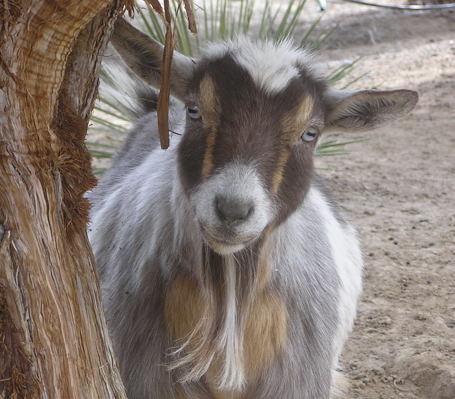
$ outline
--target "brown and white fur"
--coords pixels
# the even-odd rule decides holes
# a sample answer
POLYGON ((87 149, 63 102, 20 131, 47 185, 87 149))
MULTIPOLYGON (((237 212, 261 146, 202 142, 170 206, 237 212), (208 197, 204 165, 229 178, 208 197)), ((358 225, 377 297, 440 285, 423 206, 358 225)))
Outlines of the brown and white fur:
MULTIPOLYGON (((355 231, 328 195, 313 168, 313 153, 319 136, 329 129, 367 130, 410 111, 417 102, 417 93, 407 90, 344 92, 329 88, 324 78, 315 72, 311 56, 287 43, 253 43, 243 38, 235 42, 213 45, 196 61, 175 53, 172 72, 172 93, 177 100, 171 110, 172 145, 166 152, 159 148, 155 111, 141 117, 108 171, 90 197, 93 204, 89 234, 98 267, 109 328, 129 399, 327 399, 333 396, 338 358, 354 320, 361 284, 362 259, 355 231)), ((112 42, 130 69, 151 86, 159 85, 162 47, 124 21, 118 20, 112 42)))

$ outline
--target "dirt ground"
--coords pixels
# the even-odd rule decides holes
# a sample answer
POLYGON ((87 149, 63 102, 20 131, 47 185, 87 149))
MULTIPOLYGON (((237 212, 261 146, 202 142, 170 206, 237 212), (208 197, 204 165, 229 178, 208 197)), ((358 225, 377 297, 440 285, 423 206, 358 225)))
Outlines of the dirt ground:
POLYGON ((402 398, 411 399, 455 399, 455 12, 433 13, 406 13, 347 4, 330 2, 324 25, 339 23, 339 28, 319 57, 330 62, 351 61, 358 56, 363 57, 353 75, 369 72, 368 76, 355 84, 355 88, 409 88, 419 91, 420 101, 413 113, 390 126, 368 133, 369 140, 349 147, 350 156, 318 159, 318 167, 331 169, 320 172, 329 178, 331 189, 345 207, 360 234, 365 258, 364 290, 354 331, 343 356, 343 366, 352 383, 349 398, 376 399, 402 398))
MULTIPOLYGON (((339 27, 318 57, 333 67, 363 56, 349 80, 364 73, 370 73, 354 84, 353 88, 408 88, 417 90, 420 95, 419 105, 409 116, 387 127, 367 134, 369 140, 349 146, 350 155, 317 159, 317 165, 328 179, 331 188, 358 229, 365 257, 364 290, 354 331, 343 355, 342 365, 351 382, 349 398, 374 399, 404 398, 409 399, 455 399, 455 12, 402 12, 331 1, 321 26, 326 29, 339 23, 339 27)), ((305 17, 310 20, 319 14, 314 1, 305 17)))

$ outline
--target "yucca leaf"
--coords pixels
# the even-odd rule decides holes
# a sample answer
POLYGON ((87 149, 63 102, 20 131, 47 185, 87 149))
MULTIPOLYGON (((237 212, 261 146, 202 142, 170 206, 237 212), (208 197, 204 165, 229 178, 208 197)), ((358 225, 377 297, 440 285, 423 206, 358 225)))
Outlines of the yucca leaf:
POLYGON ((352 85, 353 84, 369 74, 369 72, 366 72, 349 81, 345 85, 341 87, 341 89, 345 89, 352 85))
POLYGON ((129 120, 123 116, 117 111, 117 112, 110 111, 102 108, 98 106, 95 106, 94 109, 100 112, 102 112, 113 117, 121 120, 127 122, 129 122, 129 120))
POLYGON ((312 46, 311 44, 312 49, 316 50, 320 48, 330 37, 338 28, 338 24, 328 31, 322 32, 314 42, 313 40, 312 46))
POLYGON ((94 116, 92 116, 91 120, 107 127, 114 130, 115 131, 123 134, 127 132, 129 130, 125 128, 118 124, 116 124, 100 117, 94 116))
POLYGON ((148 18, 146 18, 144 13, 141 7, 137 5, 136 4, 136 9, 141 20, 143 25, 145 28, 147 32, 146 33, 150 35, 152 38, 157 39, 155 31, 152 28, 149 22, 148 18))
POLYGON ((163 26, 161 21, 155 12, 149 4, 148 2, 145 2, 146 5, 148 10, 149 20, 154 29, 155 39, 162 43, 164 43, 165 39, 165 36, 163 26))
POLYGON ((92 171, 94 175, 100 175, 104 173, 108 169, 104 168, 93 168, 92 171))
POLYGON ((111 145, 97 142, 87 141, 86 140, 86 144, 93 147, 99 147, 109 149, 114 149, 114 151, 117 147, 117 145, 111 145))
POLYGON ((296 7, 296 8, 292 16, 291 20, 286 29, 284 35, 285 37, 289 37, 294 31, 296 25, 306 3, 306 0, 300 0, 296 7))
POLYGON ((277 29, 275 36, 276 40, 280 40, 287 25, 287 23, 290 13, 295 2, 295 0, 291 0, 289 3, 287 8, 285 12, 277 29))
POLYGON ((305 44, 308 38, 314 30, 319 24, 322 18, 322 16, 319 17, 319 18, 314 21, 306 31, 302 38, 300 42, 300 46, 303 47, 305 44))

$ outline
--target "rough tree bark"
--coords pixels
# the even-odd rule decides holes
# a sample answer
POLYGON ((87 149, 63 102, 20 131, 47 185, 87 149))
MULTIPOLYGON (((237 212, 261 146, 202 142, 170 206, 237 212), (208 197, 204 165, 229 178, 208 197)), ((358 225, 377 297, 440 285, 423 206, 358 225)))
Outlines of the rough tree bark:
POLYGON ((113 22, 127 0, 1 0, 0 5, 0 398, 35 399, 126 398, 106 330, 93 259, 86 234, 88 205, 82 194, 94 184, 84 139, 98 84, 96 72, 113 26, 113 22))

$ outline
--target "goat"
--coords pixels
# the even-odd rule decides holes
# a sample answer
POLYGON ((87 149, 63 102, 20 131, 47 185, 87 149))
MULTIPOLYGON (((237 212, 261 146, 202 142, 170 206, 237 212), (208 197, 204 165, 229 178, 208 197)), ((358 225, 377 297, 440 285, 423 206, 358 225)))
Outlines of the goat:
MULTIPOLYGON (((356 233, 313 170, 313 152, 321 133, 332 129, 357 131, 370 129, 410 111, 417 103, 417 93, 409 90, 345 92, 330 88, 309 54, 287 42, 275 44, 267 42, 256 43, 243 39, 211 45, 196 61, 175 52, 172 67, 172 94, 178 101, 173 102, 170 121, 173 133, 170 150, 159 149, 156 116, 152 109, 138 121, 97 188, 89 196, 92 202, 90 237, 100 277, 108 325, 129 399, 222 399, 326 399, 335 397, 337 362, 344 343, 352 327, 361 288, 362 259, 356 233)), ((121 19, 116 23, 112 43, 129 68, 150 87, 158 87, 163 47, 121 19)), ((153 91, 137 95, 153 104, 153 91)))

